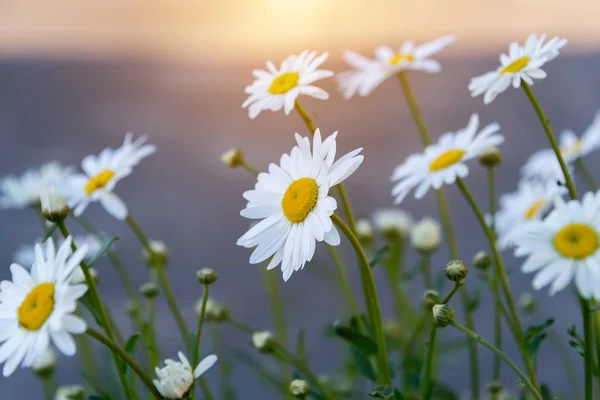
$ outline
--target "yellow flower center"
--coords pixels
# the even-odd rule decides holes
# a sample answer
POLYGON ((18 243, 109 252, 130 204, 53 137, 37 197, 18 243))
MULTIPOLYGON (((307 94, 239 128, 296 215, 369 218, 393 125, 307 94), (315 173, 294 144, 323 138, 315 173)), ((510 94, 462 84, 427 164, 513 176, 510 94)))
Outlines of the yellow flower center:
POLYGON ((85 191, 88 196, 97 190, 105 187, 115 174, 115 172, 109 169, 108 169, 101 172, 95 176, 89 179, 89 180, 85 187, 85 191))
POLYGON ((289 221, 293 223, 299 223, 303 221, 313 209, 317 203, 319 187, 313 178, 302 178, 295 181, 289 186, 284 194, 282 202, 282 207, 284 214, 289 221))
POLYGON ((546 200, 538 200, 531 204, 531 205, 526 211, 524 217, 529 220, 535 217, 540 209, 546 204, 546 200))
POLYGON ((402 53, 397 53, 390 59, 389 63, 395 66, 402 61, 414 61, 414 57, 412 54, 402 53))
POLYGON ((530 60, 530 57, 526 56, 524 56, 517 59, 508 65, 500 71, 500 74, 513 73, 519 72, 520 71, 527 66, 530 60))
POLYGON ((55 302, 54 299, 55 287, 54 283, 42 283, 35 287, 26 297, 18 308, 18 317, 20 326, 28 330, 33 331, 39 330, 51 314, 54 309, 55 302))
POLYGON ((460 149, 451 149, 442 154, 433 160, 430 164, 429 168, 430 172, 435 172, 447 168, 452 165, 458 162, 462 159, 465 154, 465 151, 460 149))
POLYGON ((297 86, 300 77, 299 73, 295 72, 288 72, 281 75, 274 79, 271 85, 268 90, 269 93, 275 95, 283 94, 287 92, 293 88, 297 86))
POLYGON ((578 139, 569 144, 560 147, 561 153, 564 157, 565 156, 569 157, 579 155, 581 152, 583 144, 580 139, 578 139))
POLYGON ((590 256, 598 249, 599 241, 596 231, 587 225, 579 223, 573 223, 562 228, 554 237, 553 242, 555 249, 562 255, 568 258, 583 259, 590 256))

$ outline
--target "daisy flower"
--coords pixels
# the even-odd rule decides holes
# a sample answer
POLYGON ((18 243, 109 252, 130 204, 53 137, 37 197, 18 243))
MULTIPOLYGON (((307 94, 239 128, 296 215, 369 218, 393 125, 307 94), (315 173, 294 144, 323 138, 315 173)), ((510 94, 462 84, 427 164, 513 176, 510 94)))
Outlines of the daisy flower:
POLYGON ((529 85, 533 85, 533 79, 542 79, 546 77, 546 72, 540 69, 545 63, 557 57, 561 48, 566 44, 568 40, 555 37, 544 44, 546 35, 530 34, 522 47, 517 41, 510 44, 508 55, 500 54, 500 66, 495 70, 471 79, 468 87, 473 98, 484 93, 484 104, 490 104, 497 95, 505 91, 511 84, 515 88, 520 87, 522 80, 529 85))
POLYGON ((44 252, 40 243, 35 246, 36 260, 29 272, 18 264, 11 264, 12 281, 1 281, 0 286, 0 363, 4 363, 3 376, 10 376, 18 366, 31 367, 36 357, 47 349, 51 340, 63 354, 70 356, 75 355, 76 347, 72 334, 80 334, 86 331, 86 324, 82 319, 73 314, 77 306, 77 300, 86 293, 87 285, 71 285, 71 276, 84 257, 87 250, 85 244, 73 254, 71 248, 72 237, 68 237, 56 252, 52 238, 48 239, 44 252))
POLYGON ((132 142, 132 134, 127 134, 122 146, 117 149, 108 148, 102 151, 98 156, 90 155, 84 158, 81 165, 84 173, 78 173, 69 178, 63 188, 64 193, 70 207, 74 209, 74 216, 80 216, 91 202, 99 201, 110 215, 121 220, 125 219, 128 214, 126 206, 120 198, 113 192, 116 185, 120 180, 132 173, 134 167, 143 159, 156 151, 156 146, 146 144, 146 137, 141 137, 132 142))
POLYGON ((522 266, 523 273, 537 272, 532 283, 533 287, 538 290, 550 284, 550 296, 563 289, 574 279, 581 296, 587 299, 594 297, 600 300, 600 219, 600 199, 597 194, 587 192, 581 201, 573 200, 566 202, 558 196, 555 201, 554 208, 544 220, 530 222, 521 226, 511 239, 516 244, 515 257, 528 257, 522 266))
MULTIPOLYGON (((91 260, 100 250, 102 246, 102 242, 94 235, 82 235, 80 236, 74 236, 74 241, 77 247, 81 249, 84 245, 87 247, 87 251, 84 257, 85 262, 91 260)), ((16 263, 27 269, 30 269, 36 260, 36 256, 34 246, 30 245, 21 245, 13 255, 12 259, 14 263, 16 263)), ((34 243, 38 243, 42 242, 42 238, 40 238, 34 243)))
POLYGON ((178 353, 180 361, 176 361, 169 359, 165 360, 166 367, 155 369, 156 375, 158 379, 154 379, 153 382, 156 388, 165 399, 172 400, 183 399, 187 397, 194 383, 194 379, 199 377, 216 363, 217 359, 217 355, 210 355, 203 359, 193 371, 188 360, 182 352, 178 353))
POLYGON ((378 231, 387 235, 398 235, 403 238, 408 236, 414 224, 412 215, 406 211, 394 208, 382 208, 384 209, 379 209, 374 212, 372 217, 375 227, 378 231))
POLYGON ((468 175, 468 167, 464 162, 477 156, 487 148, 501 144, 504 140, 503 136, 498 133, 500 126, 496 123, 489 124, 478 132, 479 124, 478 114, 473 114, 467 126, 456 132, 449 132, 442 135, 437 143, 427 146, 422 154, 414 154, 408 157, 405 162, 396 168, 392 176, 392 181, 398 181, 391 192, 395 199, 395 203, 399 204, 413 188, 416 188, 414 197, 420 200, 431 187, 438 189, 444 184, 453 184, 458 177, 463 178, 468 175))
POLYGON ((502 195, 499 200, 500 207, 496 215, 495 227, 498 235, 498 243, 501 248, 505 248, 511 245, 510 238, 512 232, 519 229, 522 224, 530 221, 539 220, 550 210, 554 203, 556 197, 560 196, 566 192, 566 188, 557 184, 555 181, 542 182, 538 181, 528 181, 526 180, 521 182, 515 192, 502 195))
POLYGON ((279 69, 270 61, 266 63, 268 71, 260 70, 254 70, 255 81, 244 89, 249 96, 242 105, 243 109, 248 107, 250 119, 254 119, 263 110, 279 111, 283 108, 286 115, 291 112, 299 95, 307 95, 322 100, 327 100, 329 96, 324 90, 312 85, 316 81, 333 76, 333 72, 328 70, 320 70, 316 69, 328 58, 328 53, 323 53, 317 57, 317 53, 306 50, 298 55, 292 55, 285 59, 279 69))
POLYGON ((433 73, 441 71, 441 64, 430 57, 457 41, 455 36, 445 36, 417 46, 411 41, 405 41, 396 53, 390 46, 381 46, 375 49, 375 59, 369 59, 353 51, 344 51, 343 56, 344 60, 354 69, 337 75, 339 87, 343 94, 344 98, 348 99, 358 92, 359 96, 367 96, 386 79, 400 71, 409 70, 415 70, 433 73))
POLYGON ((40 202, 41 191, 49 185, 53 184, 58 185, 62 184, 67 178, 73 174, 73 167, 67 167, 63 166, 57 162, 50 162, 37 169, 30 169, 20 176, 10 175, 0 180, 0 208, 7 209, 22 209, 31 206, 37 206, 40 202))
MULTIPOLYGON (((525 164, 521 169, 521 174, 524 178, 543 181, 566 182, 559 162, 553 150, 551 149, 543 149, 535 152, 531 155, 525 164)), ((567 168, 571 172, 572 168, 571 164, 567 164, 567 168)))
POLYGON ((256 264, 272 257, 267 269, 272 269, 281 264, 283 278, 286 282, 294 271, 301 269, 314 256, 316 241, 323 241, 335 247, 340 243, 340 236, 330 217, 337 208, 336 200, 328 195, 329 189, 340 183, 353 173, 363 161, 363 156, 357 154, 363 149, 356 149, 334 162, 336 148, 335 133, 322 142, 319 130, 316 130, 313 140, 312 152, 309 138, 296 134, 297 145, 287 154, 282 155, 280 165, 269 164, 269 172, 259 174, 254 190, 247 191, 243 195, 248 202, 240 214, 245 218, 262 220, 251 228, 237 241, 238 245, 248 248, 256 247, 250 258, 250 264, 256 264))

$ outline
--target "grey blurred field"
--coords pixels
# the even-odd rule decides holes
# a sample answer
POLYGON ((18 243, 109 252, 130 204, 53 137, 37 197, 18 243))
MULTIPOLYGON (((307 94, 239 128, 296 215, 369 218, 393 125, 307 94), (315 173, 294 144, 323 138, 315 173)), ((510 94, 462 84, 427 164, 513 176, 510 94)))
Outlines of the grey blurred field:
MULTIPOLYGON (((174 255, 168 271, 190 325, 194 322, 194 304, 202 292, 193 275, 199 267, 215 267, 220 277, 211 295, 228 305, 238 318, 259 329, 271 329, 269 303, 262 285, 262 270, 247 263, 248 252, 234 243, 248 225, 238 214, 244 203, 241 193, 253 185, 253 178, 241 170, 230 170, 220 164, 219 154, 230 147, 243 147, 250 161, 263 169, 294 144, 293 132, 307 133, 298 116, 265 112, 252 122, 240 106, 244 99, 243 87, 251 81, 250 70, 262 65, 215 66, 200 64, 165 64, 145 60, 115 59, 111 61, 64 61, 53 59, 5 59, 0 60, 0 174, 18 173, 52 159, 77 165, 84 155, 120 145, 126 131, 147 135, 160 151, 145 161, 116 189, 151 236, 166 241, 174 255)), ((418 136, 397 83, 391 80, 368 97, 342 101, 331 80, 322 85, 332 94, 330 101, 305 100, 306 109, 315 111, 318 125, 326 134, 338 129, 340 152, 363 146, 366 161, 347 185, 355 211, 362 215, 377 207, 392 206, 390 176, 393 168, 419 147, 418 136)), ((467 89, 468 78, 495 67, 496 55, 477 58, 443 59, 444 71, 436 76, 413 74, 414 89, 433 135, 465 126, 471 113, 478 112, 483 123, 499 121, 508 140, 503 147, 505 161, 498 175, 498 193, 513 190, 518 179, 518 169, 533 150, 546 146, 544 134, 523 93, 512 90, 498 98, 491 106, 484 107, 481 99, 470 99, 467 89)), ((326 277, 336 277, 323 248, 317 260, 281 287, 292 341, 300 327, 307 328, 307 348, 311 364, 318 373, 333 373, 341 358, 341 348, 335 340, 321 336, 323 326, 343 313, 338 294, 326 277)), ((534 87, 557 132, 566 127, 581 133, 600 106, 599 79, 600 57, 594 54, 563 55, 548 66, 549 78, 534 87)), ((0 279, 8 278, 12 252, 19 246, 41 236, 38 221, 31 211, 2 212, 0 255, 5 267, 0 269, 0 279)), ((139 257, 140 247, 130 232, 96 205, 89 208, 89 217, 102 231, 121 237, 117 245, 138 285, 146 280, 146 268, 139 257)), ((487 247, 477 223, 458 192, 451 187, 448 192, 463 259, 470 260, 474 252, 487 247)), ((101 293, 126 333, 131 330, 123 309, 125 295, 108 261, 99 262, 101 293)), ((569 322, 580 323, 576 301, 568 291, 551 298, 543 292, 538 295, 544 313, 557 317, 557 327, 563 334, 569 322)), ((25 369, 8 379, 0 378, 1 398, 42 399, 41 387, 25 369)), ((274 399, 278 396, 252 372, 238 365, 232 377, 240 399, 274 399)), ((158 330, 162 357, 174 357, 183 344, 164 301, 159 304, 158 330)), ((542 381, 549 382, 559 392, 567 390, 566 379, 548 345, 539 362, 542 381)), ((468 379, 462 355, 442 364, 442 378, 462 393, 467 391, 468 379)), ((436 213, 435 196, 429 193, 423 201, 408 200, 401 206, 419 217, 436 213)), ((487 204, 484 172, 474 163, 467 181, 482 204, 487 204)), ((482 336, 492 338, 489 297, 485 293, 483 304, 476 313, 477 329, 482 336)), ((74 359, 62 359, 59 364, 58 382, 65 384, 82 382, 74 359)), ((221 334, 228 348, 251 350, 248 337, 224 326, 221 334)), ((519 263, 508 257, 515 270, 510 279, 517 295, 530 288, 531 277, 518 272, 519 263)), ((393 315, 387 282, 378 270, 378 286, 385 315, 393 315)), ((342 242, 357 297, 361 286, 349 247, 342 242)), ((482 378, 491 377, 491 355, 480 348, 482 378)), ((434 270, 439 271, 448 259, 444 250, 435 257, 434 270)), ((507 368, 503 373, 506 387, 513 388, 516 378, 507 368)), ((206 375, 218 392, 218 368, 206 375)), ((344 68, 335 54, 327 67, 339 71, 344 68)), ((600 166, 596 154, 586 160, 594 173, 600 166)), ((422 286, 412 284, 411 291, 417 303, 422 286)), ((519 359, 507 333, 508 353, 519 359)), ((212 348, 209 334, 201 347, 205 352, 212 348)), ((479 283, 474 272, 467 285, 472 289, 479 283)), ((451 331, 442 332, 442 340, 458 337, 451 331)))

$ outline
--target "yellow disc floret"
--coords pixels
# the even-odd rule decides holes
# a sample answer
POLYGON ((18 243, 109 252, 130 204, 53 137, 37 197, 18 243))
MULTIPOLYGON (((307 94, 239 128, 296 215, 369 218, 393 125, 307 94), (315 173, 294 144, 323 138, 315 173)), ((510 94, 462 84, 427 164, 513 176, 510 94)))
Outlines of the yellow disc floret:
POLYGON ((586 224, 574 223, 564 227, 554 236, 553 243, 556 250, 564 257, 576 259, 584 259, 595 253, 598 248, 599 242, 598 236, 595 230, 586 224))
POLYGON ((300 178, 292 183, 285 192, 282 201, 282 205, 283 213, 290 222, 295 223, 299 223, 303 221, 313 209, 317 203, 319 188, 314 179, 310 178, 300 178))
POLYGON ((394 65, 394 66, 404 60, 407 61, 414 61, 414 57, 412 54, 398 53, 397 54, 393 56, 390 60, 390 64, 394 65))
POLYGON ((28 330, 33 331, 39 330, 51 314, 54 309, 55 302, 54 299, 55 287, 54 283, 42 283, 35 287, 26 297, 18 308, 18 317, 20 326, 28 330))
POLYGON ((88 196, 97 190, 102 188, 106 186, 110 180, 115 176, 115 172, 109 169, 108 169, 101 172, 95 176, 89 179, 89 180, 85 187, 85 191, 88 196))
POLYGON ((465 151, 460 149, 452 149, 445 152, 433 160, 430 164, 429 168, 430 172, 435 172, 447 168, 452 165, 458 162, 462 159, 465 154, 465 151))
POLYGON ((297 86, 300 77, 299 73, 295 72, 287 72, 274 79, 269 88, 268 91, 270 94, 277 95, 286 93, 293 88, 297 86))
POLYGON ((513 73, 519 72, 527 66, 530 60, 530 57, 526 56, 524 56, 517 59, 505 67, 500 71, 500 74, 513 73))

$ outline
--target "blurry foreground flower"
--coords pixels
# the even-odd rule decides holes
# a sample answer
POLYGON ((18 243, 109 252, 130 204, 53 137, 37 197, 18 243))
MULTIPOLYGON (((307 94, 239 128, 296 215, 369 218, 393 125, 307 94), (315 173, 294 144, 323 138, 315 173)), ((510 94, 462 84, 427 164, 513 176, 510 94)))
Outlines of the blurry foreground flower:
POLYGON ((0 353, 0 363, 4 362, 3 375, 10 376, 20 364, 24 367, 31 367, 35 358, 47 349, 51 340, 62 353, 69 356, 75 354, 76 348, 72 335, 84 333, 87 325, 82 319, 72 314, 77 309, 77 300, 87 292, 87 285, 72 285, 70 281, 73 272, 83 258, 87 250, 85 245, 72 255, 71 249, 71 236, 64 241, 57 253, 52 238, 48 239, 44 253, 40 244, 36 245, 36 260, 29 273, 19 264, 11 264, 12 281, 2 281, 0 285, 0 319, 2 323, 0 353))
POLYGON ((463 178, 467 176, 469 171, 464 161, 478 157, 482 151, 492 146, 496 146, 504 142, 504 137, 498 133, 500 126, 496 123, 489 124, 478 132, 479 126, 479 119, 477 114, 473 114, 467 126, 459 131, 445 133, 439 138, 438 143, 432 144, 426 147, 423 153, 410 155, 404 163, 397 167, 392 176, 392 181, 398 181, 392 191, 396 204, 401 203, 408 193, 415 188, 415 198, 421 199, 431 187, 438 189, 444 185, 454 183, 458 177, 463 178))
POLYGON ((508 55, 504 54, 500 54, 500 65, 496 70, 471 79, 469 86, 472 98, 484 94, 484 103, 487 104, 491 103, 497 95, 503 92, 511 85, 515 88, 521 87, 521 80, 529 85, 533 85, 533 79, 542 79, 546 77, 546 72, 540 69, 545 63, 555 58, 559 55, 559 50, 567 43, 567 39, 561 39, 555 37, 544 44, 546 34, 539 36, 535 34, 530 34, 527 39, 525 45, 521 46, 517 41, 510 44, 508 55))
POLYGON ((185 399, 189 393, 195 379, 199 377, 216 363, 217 359, 217 355, 210 355, 203 359, 193 371, 192 368, 184 354, 180 351, 178 354, 180 361, 176 361, 169 359, 165 360, 165 367, 155 369, 157 379, 152 380, 155 386, 162 396, 166 399, 172 400, 185 399))
POLYGON ((73 172, 73 167, 65 167, 56 162, 51 162, 44 165, 39 169, 32 169, 27 171, 22 175, 18 177, 13 175, 8 176, 0 180, 0 208, 7 209, 20 209, 31 206, 35 206, 39 204, 42 190, 51 184, 58 185, 62 185, 73 172))
POLYGON ((294 108, 296 99, 301 95, 305 95, 323 100, 328 99, 329 95, 322 89, 312 85, 316 81, 333 76, 333 72, 328 70, 320 70, 316 69, 328 58, 328 53, 324 53, 316 57, 317 53, 306 50, 298 55, 291 55, 282 62, 279 69, 269 60, 267 64, 268 71, 260 70, 254 70, 255 81, 245 88, 245 93, 250 95, 242 105, 243 109, 248 107, 250 119, 254 119, 263 110, 279 111, 283 108, 287 116, 294 108))
POLYGON ((83 400, 85 397, 85 391, 83 385, 70 385, 68 386, 60 386, 57 390, 55 396, 55 400, 83 400))
MULTIPOLYGON (((525 164, 521 169, 521 174, 523 178, 541 181, 543 182, 548 181, 555 183, 560 182, 564 184, 565 180, 563 172, 559 162, 553 150, 549 149, 543 149, 533 153, 528 159, 525 164)), ((572 164, 567 164, 568 171, 572 174, 572 164)))
POLYGON ((441 242, 441 229, 440 225, 436 220, 426 217, 419 221, 410 231, 410 241, 413 248, 423 253, 430 253, 435 251, 439 246, 441 242))
POLYGON ((376 59, 369 59, 353 51, 345 51, 343 55, 344 59, 353 69, 342 73, 337 76, 340 89, 347 100, 357 92, 360 96, 367 96, 386 79, 401 71, 408 70, 416 70, 433 73, 441 71, 441 64, 430 57, 457 41, 455 36, 445 36, 421 45, 416 45, 411 41, 405 41, 397 52, 387 46, 380 46, 375 51, 376 59))
POLYGON ((330 217, 338 206, 336 200, 328 195, 330 188, 340 183, 355 171, 363 160, 363 155, 356 155, 363 149, 357 149, 334 162, 336 144, 334 134, 322 142, 319 130, 317 130, 313 139, 312 152, 309 138, 296 134, 297 144, 290 153, 282 155, 280 165, 270 164, 268 173, 260 173, 254 190, 246 191, 243 195, 248 202, 245 208, 240 213, 243 217, 262 220, 236 241, 238 245, 248 248, 256 247, 250 258, 250 264, 256 264, 272 257, 267 269, 272 269, 281 264, 283 278, 286 282, 294 272, 302 269, 313 257, 317 241, 323 241, 335 247, 340 244, 340 236, 330 217))
POLYGON ((600 251, 600 200, 598 196, 591 193, 586 193, 581 202, 574 200, 566 202, 560 198, 556 199, 554 208, 543 221, 533 221, 522 225, 518 231, 514 233, 512 239, 516 245, 515 256, 528 257, 522 266, 523 273, 537 272, 532 283, 533 288, 538 290, 550 284, 550 295, 562 290, 574 279, 577 288, 581 296, 587 299, 594 297, 600 300, 600 251))
POLYGON ((117 183, 122 179, 132 173, 134 167, 143 159, 156 151, 156 146, 145 144, 147 139, 143 136, 133 141, 131 134, 127 134, 122 146, 117 149, 107 148, 101 152, 98 156, 90 155, 84 158, 81 165, 84 173, 79 173, 69 178, 64 188, 64 192, 70 207, 74 209, 74 216, 80 216, 91 202, 99 201, 110 215, 121 220, 125 219, 128 214, 127 208, 121 199, 113 192, 117 183))

